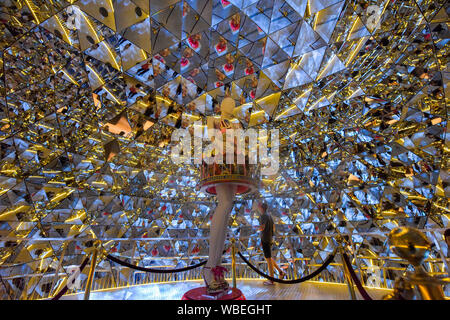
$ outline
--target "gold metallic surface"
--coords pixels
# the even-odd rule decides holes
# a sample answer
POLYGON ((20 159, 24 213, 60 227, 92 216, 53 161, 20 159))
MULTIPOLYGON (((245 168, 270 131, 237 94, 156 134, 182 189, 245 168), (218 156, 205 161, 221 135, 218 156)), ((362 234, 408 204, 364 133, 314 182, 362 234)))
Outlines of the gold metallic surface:
MULTIPOLYGON (((426 250, 415 237, 413 263, 422 260, 427 273, 434 277, 448 276, 448 247, 442 234, 449 226, 450 213, 448 109, 450 93, 448 0, 387 0, 231 1, 227 8, 220 0, 172 1, 168 7, 166 0, 139 1, 59 0, 0 0, 0 299, 40 299, 56 293, 66 284, 69 268, 80 265, 94 240, 100 240, 103 251, 142 266, 164 268, 183 267, 200 262, 207 256, 210 219, 217 199, 195 189, 200 175, 199 168, 193 165, 175 166, 170 158, 172 132, 178 128, 193 128, 195 120, 206 126, 206 116, 217 115, 212 101, 222 102, 225 84, 229 84, 243 128, 280 130, 280 169, 277 174, 259 177, 259 194, 238 196, 231 215, 228 237, 262 269, 266 268, 257 229, 257 219, 251 209, 256 198, 265 198, 276 225, 274 256, 291 278, 298 278, 313 271, 333 251, 338 235, 345 238, 365 285, 393 288, 395 279, 409 270, 409 261, 389 249, 388 234, 397 227, 413 227, 421 230, 436 245, 426 250), (368 15, 368 5, 379 6, 379 18, 368 15), (226 61, 234 60, 232 72, 224 72, 226 61), (233 23, 240 21, 239 29, 234 31, 229 27, 233 16, 233 23)), ((101 252, 91 287, 145 281, 156 281, 157 277, 135 273, 107 262, 101 252)), ((320 275, 328 281, 342 283, 346 280, 342 266, 332 264, 320 275)), ((236 262, 238 276, 251 273, 236 262)), ((89 268, 82 272, 82 284, 85 289, 89 268)), ((160 276, 179 281, 188 275, 160 276)), ((395 249, 408 254, 410 244, 395 249)), ((225 263, 232 264, 229 252, 224 255, 225 263)))
POLYGON ((232 284, 235 289, 236 287, 236 277, 237 279, 236 270, 236 248, 235 239, 231 239, 231 250, 232 260, 231 264, 232 272, 232 284))
POLYGON ((445 300, 443 289, 443 285, 450 283, 450 281, 433 277, 429 275, 422 265, 423 260, 427 257, 431 248, 431 243, 425 235, 417 229, 409 227, 403 227, 399 228, 393 229, 389 235, 389 242, 390 246, 395 253, 402 258, 405 259, 414 266, 414 273, 407 272, 406 275, 398 279, 399 286, 404 288, 399 288, 394 294, 394 296, 398 295, 402 290, 408 292, 410 287, 415 286, 417 289, 422 300, 445 300))
POLYGON ((91 260, 91 266, 90 268, 86 286, 84 297, 84 300, 89 300, 90 293, 91 291, 91 287, 94 276, 97 260, 98 250, 93 250, 91 260))
POLYGON ((431 243, 423 233, 414 228, 406 227, 400 227, 392 230, 389 236, 389 244, 394 253, 400 257, 410 262, 414 267, 418 267, 422 262, 428 255, 431 248, 431 243))

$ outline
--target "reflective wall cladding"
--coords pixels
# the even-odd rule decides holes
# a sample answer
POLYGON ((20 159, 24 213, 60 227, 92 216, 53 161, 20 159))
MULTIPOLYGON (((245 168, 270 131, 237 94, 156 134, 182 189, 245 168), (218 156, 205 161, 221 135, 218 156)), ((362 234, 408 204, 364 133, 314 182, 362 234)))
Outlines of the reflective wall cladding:
MULTIPOLYGON (((55 292, 71 266, 80 265, 93 240, 100 239, 105 250, 131 262, 151 266, 181 266, 197 263, 207 255, 209 223, 216 199, 196 190, 200 169, 193 165, 175 165, 170 158, 172 132, 179 128, 193 129, 195 120, 206 124, 206 117, 214 115, 228 87, 237 107, 235 114, 244 129, 279 129, 280 168, 275 175, 261 176, 260 193, 237 198, 230 221, 229 236, 239 239, 240 249, 255 261, 263 261, 253 204, 255 198, 265 197, 277 225, 277 260, 298 276, 307 272, 307 264, 321 264, 334 247, 334 236, 347 233, 348 246, 361 267, 392 267, 385 275, 389 281, 409 267, 388 249, 386 234, 396 226, 412 226, 425 230, 428 237, 436 244, 429 257, 431 271, 440 272, 443 263, 432 262, 449 254, 441 232, 449 223, 448 127, 449 83, 449 4, 444 0, 260 0, 185 0, 1 0, 0 7, 0 299, 41 298, 55 292)), ((115 274, 115 282, 130 279, 130 270, 122 269, 115 274)), ((110 270, 109 261, 100 259, 99 270, 110 270)))

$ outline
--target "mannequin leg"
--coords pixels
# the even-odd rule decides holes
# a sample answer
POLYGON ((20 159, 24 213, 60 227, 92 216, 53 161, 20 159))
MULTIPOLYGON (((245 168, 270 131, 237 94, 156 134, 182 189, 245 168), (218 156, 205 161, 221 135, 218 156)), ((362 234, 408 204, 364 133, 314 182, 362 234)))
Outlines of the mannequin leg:
MULTIPOLYGON (((233 207, 233 203, 235 196, 235 186, 223 184, 216 187, 218 204, 215 210, 211 223, 210 230, 209 253, 208 261, 205 267, 213 268, 221 264, 222 257, 229 218, 230 213, 233 207)), ((207 281, 213 280, 210 272, 207 277, 207 281)))

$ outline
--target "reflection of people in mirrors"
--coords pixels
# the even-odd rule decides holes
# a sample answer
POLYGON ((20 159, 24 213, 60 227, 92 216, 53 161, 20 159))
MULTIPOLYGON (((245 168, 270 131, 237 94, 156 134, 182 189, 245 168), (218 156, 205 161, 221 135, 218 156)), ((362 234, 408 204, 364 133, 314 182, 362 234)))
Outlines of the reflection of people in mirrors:
POLYGON ((145 63, 138 69, 136 74, 139 76, 141 76, 145 74, 145 73, 149 71, 151 61, 145 63))
POLYGON ((136 87, 132 85, 129 89, 129 93, 128 98, 130 99, 135 95, 138 93, 137 85, 136 87))

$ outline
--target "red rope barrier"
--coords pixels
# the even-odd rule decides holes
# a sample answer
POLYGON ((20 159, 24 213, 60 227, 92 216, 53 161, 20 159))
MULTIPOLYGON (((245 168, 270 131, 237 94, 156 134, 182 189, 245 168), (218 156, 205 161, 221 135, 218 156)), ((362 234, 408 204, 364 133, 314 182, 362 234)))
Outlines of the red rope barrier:
POLYGON ((364 300, 373 300, 369 295, 362 285, 354 270, 352 266, 349 258, 346 253, 343 254, 344 262, 345 262, 347 266, 351 276, 357 288, 364 300))

